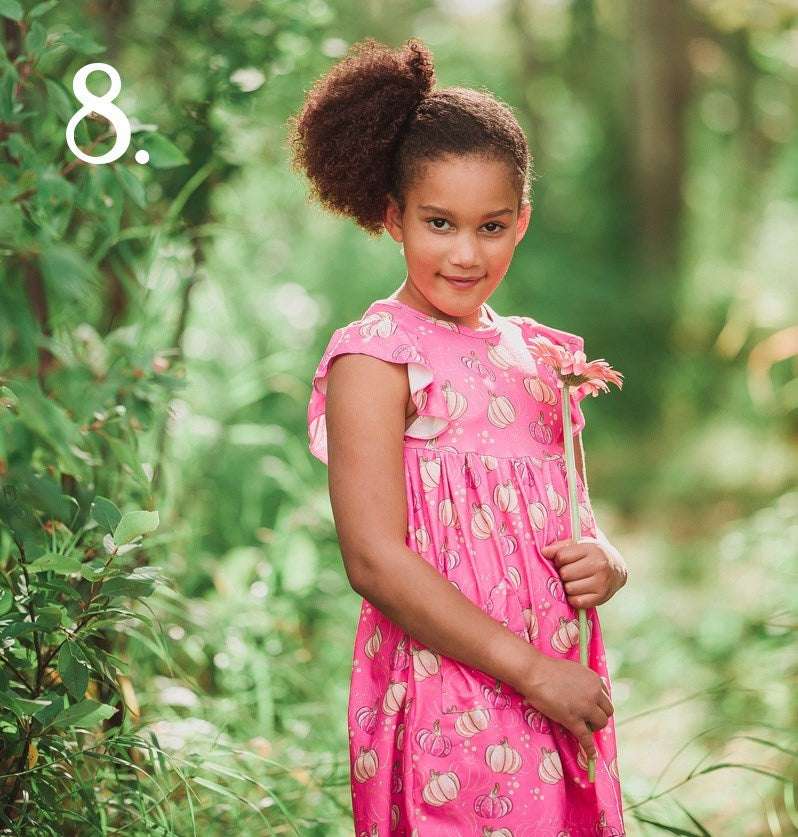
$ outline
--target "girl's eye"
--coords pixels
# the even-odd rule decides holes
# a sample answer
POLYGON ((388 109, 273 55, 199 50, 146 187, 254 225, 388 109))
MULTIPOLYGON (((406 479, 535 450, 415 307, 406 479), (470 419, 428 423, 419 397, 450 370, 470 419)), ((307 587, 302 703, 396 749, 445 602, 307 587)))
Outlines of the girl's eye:
POLYGON ((444 225, 449 224, 446 220, 442 218, 433 218, 429 219, 428 223, 432 224, 434 229, 439 230, 444 229, 444 225))
POLYGON ((487 232, 497 232, 503 229, 503 225, 496 222, 488 222, 484 227, 494 227, 487 232))

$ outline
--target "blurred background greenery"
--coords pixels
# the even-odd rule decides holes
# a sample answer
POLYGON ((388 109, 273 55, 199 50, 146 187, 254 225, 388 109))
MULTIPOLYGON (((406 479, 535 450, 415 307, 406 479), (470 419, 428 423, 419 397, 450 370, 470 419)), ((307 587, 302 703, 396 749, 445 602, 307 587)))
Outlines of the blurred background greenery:
MULTIPOLYGON (((587 355, 603 357, 627 376, 623 392, 586 404, 586 458, 595 516, 629 563, 630 582, 601 612, 614 683, 620 769, 630 834, 788 835, 798 832, 798 577, 798 245, 798 10, 791 0, 218 0, 25 2, 0 0, 4 39, 0 132, 1 384, 28 377, 59 403, 60 345, 78 345, 74 358, 99 382, 115 372, 91 362, 91 351, 126 333, 134 350, 172 370, 183 388, 162 387, 160 409, 135 430, 135 455, 148 478, 116 501, 160 510, 161 528, 141 552, 167 579, 147 601, 162 630, 151 636, 120 618, 112 649, 129 667, 122 698, 128 710, 113 732, 151 736, 160 755, 121 760, 92 777, 97 818, 59 833, 210 833, 351 835, 345 714, 358 598, 347 584, 335 538, 324 467, 308 452, 306 414, 313 372, 334 329, 359 317, 374 299, 387 296, 405 279, 398 247, 387 235, 374 239, 308 202, 305 182, 289 168, 285 122, 302 104, 305 90, 354 42, 368 35, 395 47, 418 35, 434 50, 439 85, 485 86, 514 107, 531 143, 535 172, 532 224, 491 304, 500 314, 521 314, 585 336, 587 355), (107 61, 120 71, 123 90, 116 102, 133 122, 133 148, 109 167, 76 164, 64 141, 65 124, 78 107, 70 90, 73 73, 88 61, 107 61), (134 148, 151 149, 152 165, 133 163, 134 148)), ((58 761, 41 749, 37 764, 4 762, 5 774, 34 782, 58 761)), ((100 140, 94 154, 113 144, 87 119, 78 141, 100 140)), ((11 793, 4 808, 12 829, 24 820, 11 793)), ((94 473, 125 471, 122 460, 93 463, 94 473)), ((9 435, 0 462, 22 456, 9 435)), ((95 74, 88 84, 99 96, 109 83, 95 74)), ((42 467, 32 441, 25 450, 34 470, 42 467)), ((76 796, 59 798, 63 808, 89 804, 76 796)), ((12 566, 10 542, 2 541, 4 567, 12 566)))

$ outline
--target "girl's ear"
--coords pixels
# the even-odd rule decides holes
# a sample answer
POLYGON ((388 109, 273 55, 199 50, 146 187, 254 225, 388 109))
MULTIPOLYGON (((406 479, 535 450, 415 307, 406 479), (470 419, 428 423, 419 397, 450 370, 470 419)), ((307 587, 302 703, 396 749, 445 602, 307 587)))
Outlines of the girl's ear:
POLYGON ((386 229, 393 239, 398 242, 403 242, 401 210, 398 203, 392 195, 388 195, 388 202, 386 208, 384 223, 386 229))
POLYGON ((531 214, 531 204, 527 202, 523 204, 519 213, 517 222, 516 231, 515 244, 517 245, 523 237, 529 225, 531 214))

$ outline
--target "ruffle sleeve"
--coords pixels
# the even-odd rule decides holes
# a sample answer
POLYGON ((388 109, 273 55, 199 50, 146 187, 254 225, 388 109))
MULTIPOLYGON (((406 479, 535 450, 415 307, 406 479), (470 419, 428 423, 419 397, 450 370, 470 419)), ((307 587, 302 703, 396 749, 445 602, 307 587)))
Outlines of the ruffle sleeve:
POLYGON ((410 391, 418 416, 405 432, 405 436, 426 439, 437 437, 449 424, 449 415, 442 389, 435 383, 431 365, 417 342, 394 318, 392 311, 376 311, 334 332, 314 374, 310 401, 307 414, 310 452, 324 463, 328 464, 326 415, 326 398, 329 368, 334 358, 343 354, 366 354, 388 362, 406 364, 410 391))
MULTIPOLYGON (((520 326, 525 342, 538 335, 543 336, 552 342, 562 346, 572 353, 578 351, 584 351, 584 341, 581 336, 565 331, 541 324, 528 317, 508 317, 520 326)), ((570 387, 570 407, 572 426, 572 433, 575 437, 585 427, 585 418, 580 405, 581 401, 588 393, 581 388, 570 387)))

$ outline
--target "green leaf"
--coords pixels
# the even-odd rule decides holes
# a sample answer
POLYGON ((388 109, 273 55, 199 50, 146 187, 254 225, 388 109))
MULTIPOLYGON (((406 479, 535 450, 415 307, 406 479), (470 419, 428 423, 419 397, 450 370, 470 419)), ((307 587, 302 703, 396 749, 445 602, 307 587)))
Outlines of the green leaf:
POLYGON ((0 640, 16 639, 25 634, 37 631, 37 627, 33 622, 19 620, 11 623, 3 628, 0 632, 0 640))
POLYGON ((101 591, 102 595, 111 597, 142 598, 152 594, 154 587, 154 581, 151 579, 143 578, 130 574, 123 576, 118 576, 111 578, 102 585, 101 591))
POLYGON ((46 580, 40 580, 36 582, 39 589, 52 591, 63 597, 63 598, 72 602, 79 602, 83 603, 83 599, 80 593, 72 586, 68 582, 57 577, 46 580))
MULTIPOLYGON (((9 382, 19 399, 17 407, 20 419, 32 431, 43 439, 52 450, 57 461, 57 466, 64 472, 73 475, 80 480, 88 477, 88 470, 81 460, 74 454, 76 450, 83 454, 81 447, 83 440, 75 424, 66 414, 64 409, 45 397, 37 382, 19 379, 9 382)), ((59 279, 63 281, 64 275, 59 279)))
POLYGON ((58 117, 67 125, 77 108, 67 90, 59 81, 46 77, 45 84, 49 98, 58 117))
POLYGON ((0 695, 0 703, 7 705, 15 715, 20 718, 32 715, 48 706, 50 702, 42 699, 37 699, 33 700, 17 697, 15 693, 11 692, 7 692, 0 695))
POLYGON ((31 151, 32 150, 22 135, 18 133, 12 133, 6 140, 7 147, 13 156, 19 160, 24 161, 31 151))
POLYGON ((648 819, 636 813, 634 815, 637 821, 654 826, 671 834, 677 835, 681 835, 681 837, 701 837, 693 831, 689 831, 654 820, 648 819))
POLYGON ((100 674, 108 683, 115 683, 116 678, 121 671, 120 666, 124 664, 105 652, 101 649, 86 644, 81 646, 83 651, 88 659, 92 670, 96 673, 100 674))
POLYGON ((51 604, 38 609, 36 616, 35 625, 37 629, 47 630, 63 626, 65 622, 69 622, 65 619, 66 611, 62 606, 57 604, 51 604))
POLYGON ((119 439, 109 436, 106 440, 119 463, 125 467, 137 481, 145 488, 149 486, 149 482, 145 474, 137 457, 137 452, 128 444, 119 439))
POLYGON ((87 37, 79 33, 71 31, 67 31, 60 35, 59 40, 69 47, 82 54, 91 55, 106 51, 106 47, 87 37))
MULTIPOLYGON (((54 166, 50 165, 40 171, 34 196, 32 200, 33 209, 32 218, 39 227, 49 232, 51 237, 56 238, 60 237, 64 234, 73 210, 76 192, 75 186, 60 174, 54 166)), ((86 294, 83 288, 81 294, 86 294)))
POLYGON ((58 656, 57 667, 63 683, 69 692, 77 699, 83 698, 88 687, 90 667, 89 662, 82 650, 72 640, 67 640, 61 646, 58 656))
POLYGON ((25 48, 27 56, 31 58, 37 58, 45 48, 47 37, 47 30, 41 23, 35 21, 28 32, 25 39, 25 48))
POLYGON ((123 189, 111 166, 105 165, 91 165, 82 169, 77 184, 77 194, 76 201, 78 205, 93 215, 108 231, 111 236, 115 236, 118 232, 120 219, 124 208, 123 189))
POLYGON ((104 530, 109 533, 113 533, 122 518, 122 513, 114 503, 105 497, 100 496, 96 496, 90 507, 90 515, 100 526, 104 530))
POLYGON ((18 402, 18 398, 12 390, 6 386, 0 386, 0 407, 10 407, 15 406, 18 402))
POLYGON ((33 717, 43 725, 46 726, 64 707, 65 696, 56 693, 51 691, 42 696, 42 700, 49 700, 49 704, 41 708, 37 711, 33 713, 33 717))
POLYGON ((146 150, 150 154, 148 164, 158 169, 170 168, 187 164, 189 160, 177 146, 160 133, 152 132, 143 132, 136 135, 135 144, 137 148, 146 150))
POLYGON ((94 582, 102 578, 108 570, 102 563, 93 563, 91 564, 83 564, 81 567, 81 575, 88 581, 94 582))
MULTIPOLYGON (((10 204, 0 205, 0 244, 17 245, 22 234, 24 218, 21 205, 18 203, 10 204)), ((3 406, 1 401, 0 406, 3 406)))
POLYGON ((677 801, 675 803, 690 820, 699 830, 701 837, 711 837, 711 835, 701 823, 683 806, 677 801))
POLYGON ((46 0, 38 4, 32 8, 28 14, 28 18, 32 19, 40 16, 58 5, 59 0, 46 0))
POLYGON ((18 0, 0 0, 0 16, 9 18, 13 20, 21 20, 24 16, 23 10, 18 0))
MULTIPOLYGON (((60 306, 68 306, 74 303, 84 304, 87 296, 92 290, 91 284, 97 280, 97 273, 85 254, 77 248, 62 242, 52 241, 42 241, 40 255, 41 266, 46 280, 49 296, 60 306)), ((42 207, 39 211, 49 219, 53 210, 42 207)), ((72 199, 71 192, 68 197, 65 192, 62 197, 72 199)), ((63 211, 67 205, 64 201, 61 205, 63 211)))
POLYGON ((155 530, 159 524, 159 516, 157 511, 137 510, 124 515, 113 533, 113 539, 116 545, 126 544, 132 541, 137 537, 155 530))
POLYGON ((128 169, 124 166, 116 165, 113 168, 124 189, 138 207, 143 209, 146 205, 146 194, 144 184, 128 169))
POLYGON ((53 571, 59 574, 68 575, 80 571, 82 564, 78 559, 72 556, 63 555, 56 553, 48 553, 32 561, 27 567, 29 572, 35 573, 47 571, 53 571))
POLYGON ((87 727, 93 726, 102 720, 108 719, 116 713, 116 708, 106 704, 101 704, 89 699, 85 699, 68 707, 58 715, 50 722, 49 726, 70 727, 79 723, 87 727))
POLYGON ((14 596, 11 590, 7 588, 2 588, 0 591, 0 615, 5 615, 12 607, 14 600, 14 596))

